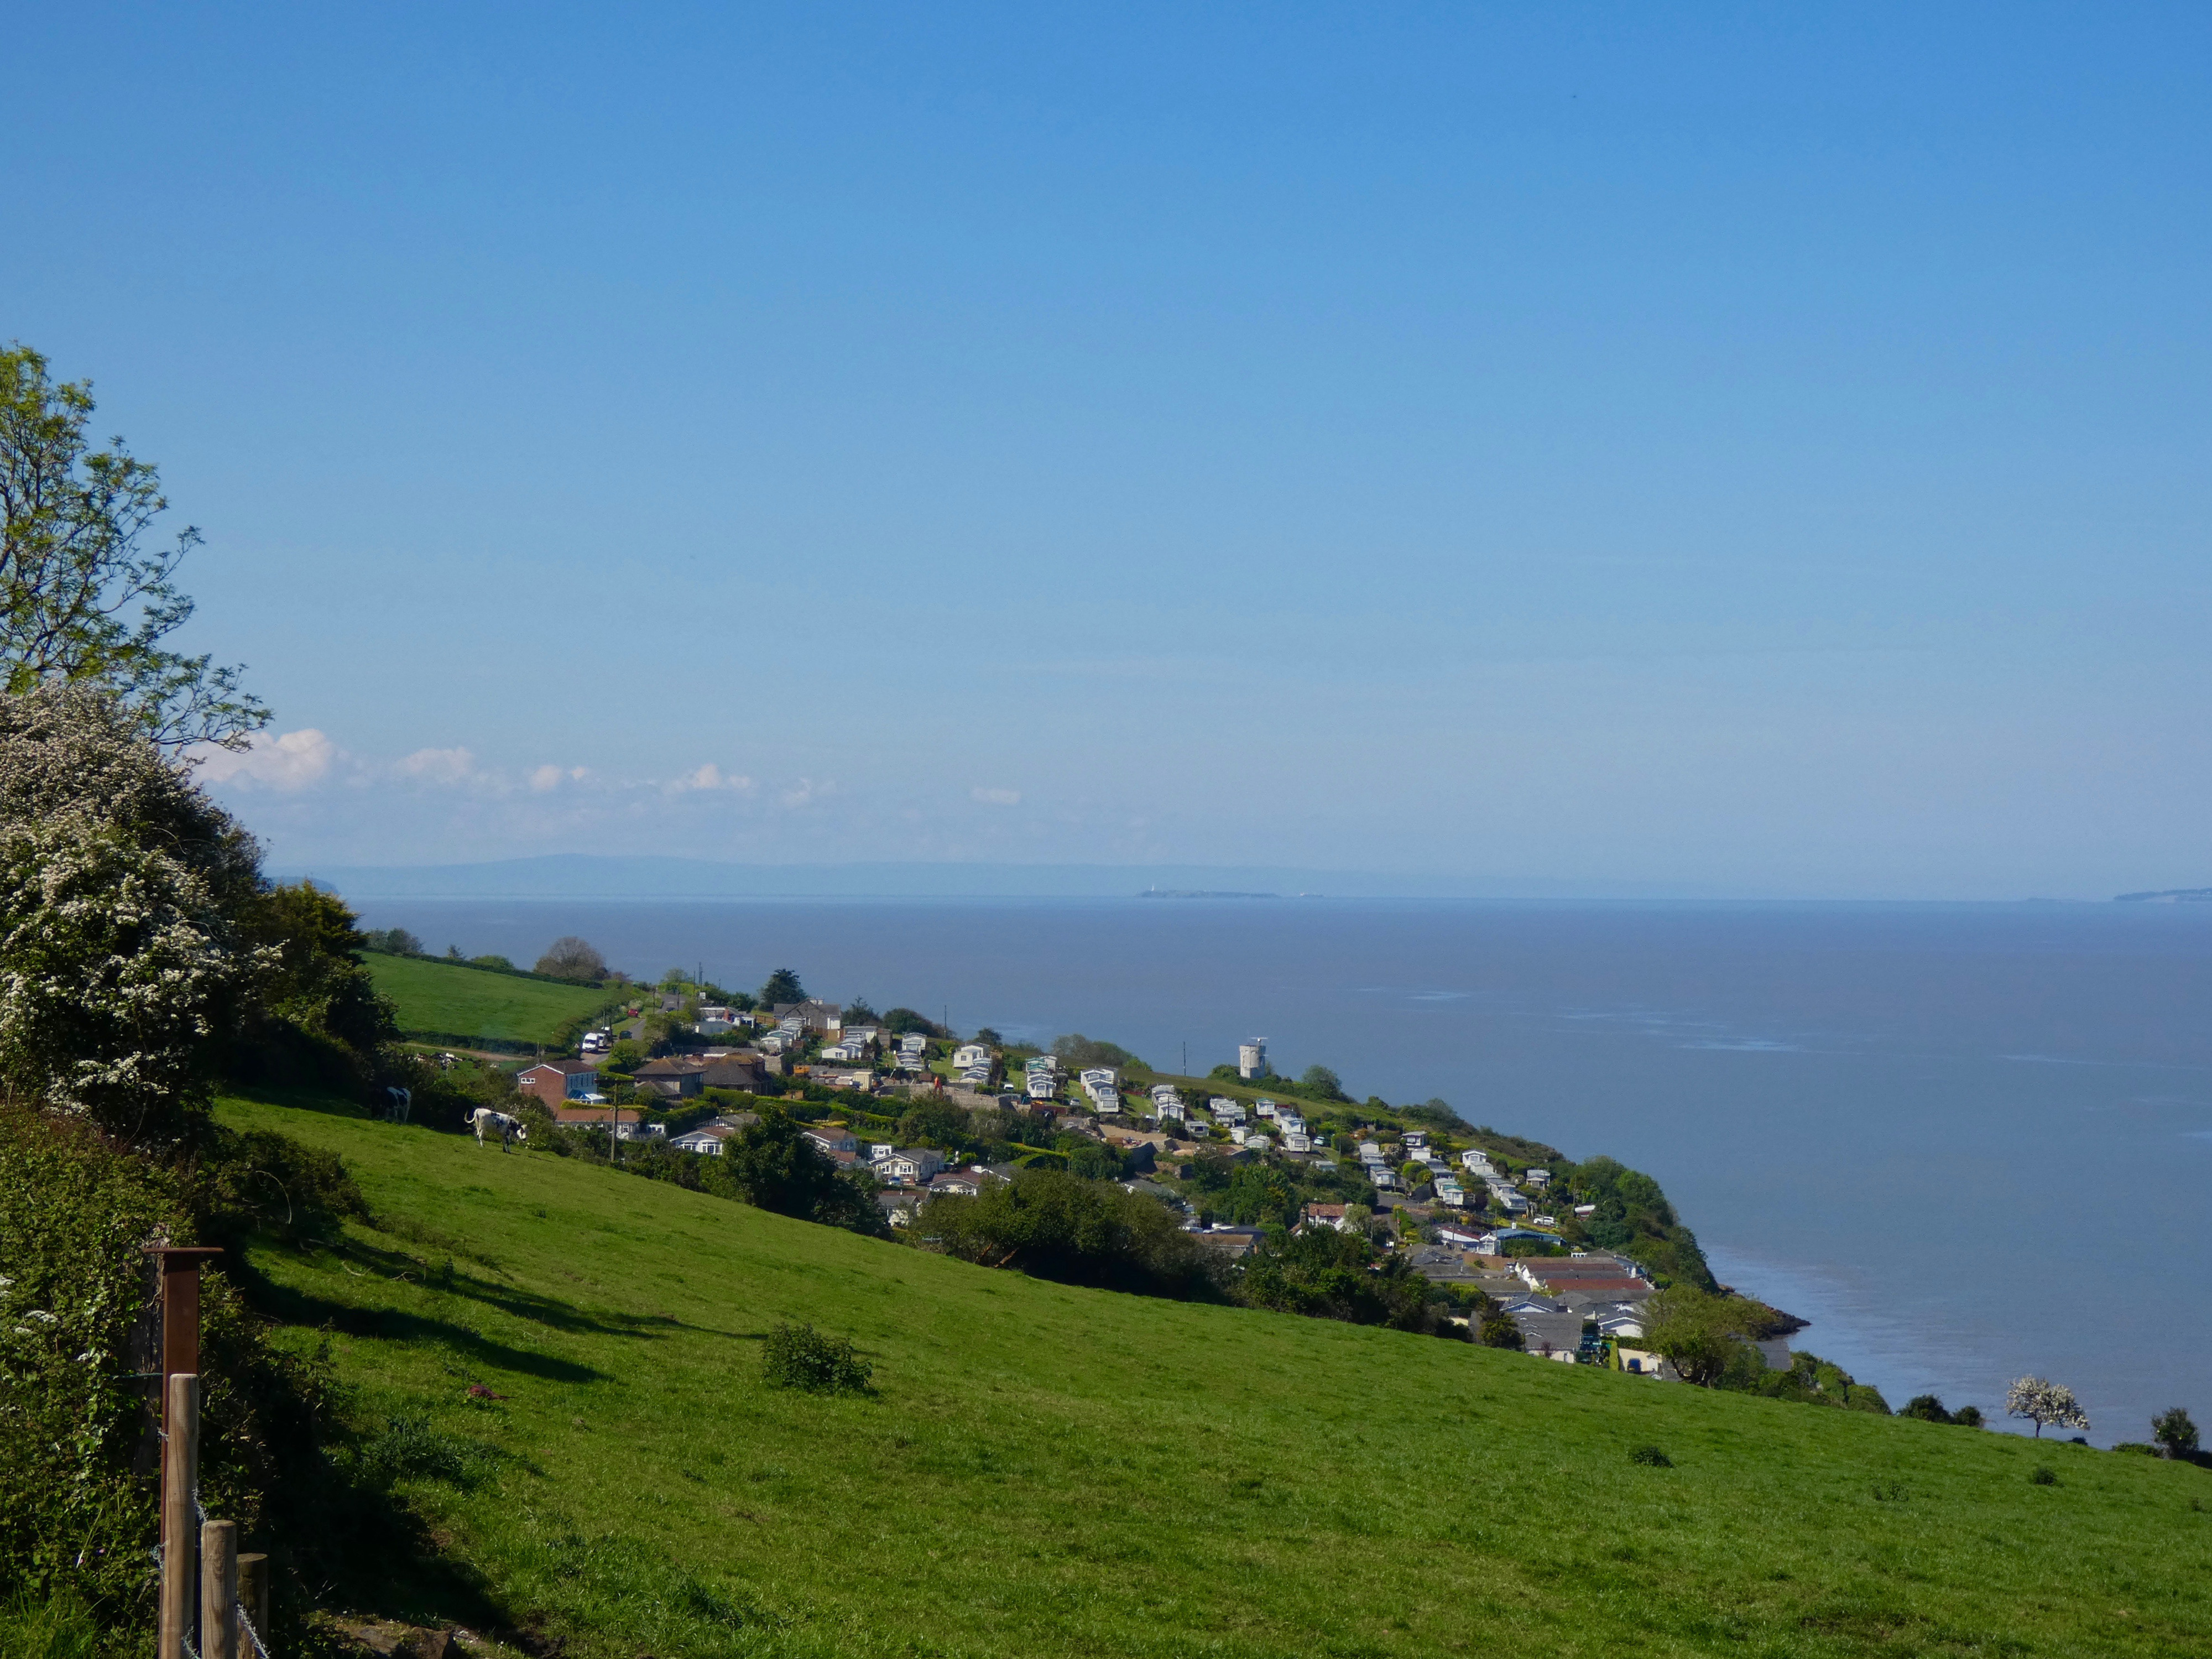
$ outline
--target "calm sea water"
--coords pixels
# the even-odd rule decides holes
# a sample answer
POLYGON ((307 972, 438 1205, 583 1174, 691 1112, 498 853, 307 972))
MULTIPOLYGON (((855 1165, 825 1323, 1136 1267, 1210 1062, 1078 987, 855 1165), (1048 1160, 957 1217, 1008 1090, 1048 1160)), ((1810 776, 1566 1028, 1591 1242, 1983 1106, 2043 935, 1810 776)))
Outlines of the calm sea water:
POLYGON ((1261 1035, 1279 1070, 1328 1063, 1356 1095, 1446 1099, 1470 1120, 1551 1142, 1575 1158, 1607 1152, 1659 1178, 1725 1279, 1814 1322, 1794 1342, 1838 1362, 1899 1403, 1923 1390, 2000 1412, 2007 1378, 2031 1370, 2071 1383, 2089 1409, 2095 1443, 2148 1438, 2148 1418, 2175 1403, 2212 1422, 2212 1249, 2205 1228, 2212 1152, 2212 906, 1658 905, 1133 899, 1109 901, 369 902, 364 921, 528 962, 556 934, 578 932, 635 974, 700 964, 720 983, 747 987, 787 964, 818 994, 901 1005, 1033 1040, 1074 1030, 1116 1041, 1162 1067, 1206 1070, 1261 1035))

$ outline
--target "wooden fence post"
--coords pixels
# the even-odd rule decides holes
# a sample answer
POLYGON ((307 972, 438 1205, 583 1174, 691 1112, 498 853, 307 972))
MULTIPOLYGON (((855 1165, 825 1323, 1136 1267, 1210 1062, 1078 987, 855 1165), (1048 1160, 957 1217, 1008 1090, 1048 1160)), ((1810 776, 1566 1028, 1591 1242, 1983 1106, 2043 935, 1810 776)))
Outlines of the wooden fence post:
MULTIPOLYGON (((253 1553, 238 1555, 238 1601, 243 1607, 257 1636, 265 1644, 270 1626, 269 1605, 270 1601, 269 1559, 265 1553, 253 1553)), ((251 1642, 240 1642, 240 1659, 253 1659, 246 1650, 251 1642)))
POLYGON ((234 1522, 210 1519, 200 1528, 200 1659, 239 1659, 238 1626, 235 1608, 238 1599, 237 1527, 234 1522))
POLYGON ((199 1377, 194 1374, 177 1374, 167 1376, 163 1448, 162 1547, 157 1659, 185 1659, 192 1626, 197 1574, 195 1571, 198 1529, 194 1511, 197 1485, 199 1422, 199 1377))

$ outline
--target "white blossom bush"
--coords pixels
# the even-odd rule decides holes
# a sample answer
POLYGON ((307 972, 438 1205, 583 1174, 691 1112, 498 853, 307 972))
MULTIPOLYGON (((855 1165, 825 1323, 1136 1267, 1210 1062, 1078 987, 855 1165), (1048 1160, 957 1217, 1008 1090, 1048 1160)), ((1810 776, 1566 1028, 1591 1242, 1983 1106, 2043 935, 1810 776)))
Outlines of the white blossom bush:
POLYGON ((186 768, 163 757, 112 702, 83 688, 51 687, 0 699, 0 1097, 90 1120, 105 1133, 132 1143, 172 1141, 183 1137, 213 1075, 216 1047, 259 960, 235 943, 228 918, 258 887, 255 844, 192 784, 186 768))
POLYGON ((206 1090, 212 1051, 238 982, 240 964, 204 881, 173 857, 134 844, 113 829, 71 813, 40 824, 0 824, 0 1084, 13 1099, 91 1119, 105 1132, 130 1142, 175 1139, 206 1090))

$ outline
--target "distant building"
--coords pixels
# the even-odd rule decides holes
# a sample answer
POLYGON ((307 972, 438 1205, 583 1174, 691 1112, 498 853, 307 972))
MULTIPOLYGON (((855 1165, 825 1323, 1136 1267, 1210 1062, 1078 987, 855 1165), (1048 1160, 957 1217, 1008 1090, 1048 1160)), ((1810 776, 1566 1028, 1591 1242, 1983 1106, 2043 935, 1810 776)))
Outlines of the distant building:
POLYGON ((1265 1039, 1256 1039, 1239 1046, 1237 1067, 1240 1078, 1247 1081, 1266 1077, 1268 1073, 1265 1039))

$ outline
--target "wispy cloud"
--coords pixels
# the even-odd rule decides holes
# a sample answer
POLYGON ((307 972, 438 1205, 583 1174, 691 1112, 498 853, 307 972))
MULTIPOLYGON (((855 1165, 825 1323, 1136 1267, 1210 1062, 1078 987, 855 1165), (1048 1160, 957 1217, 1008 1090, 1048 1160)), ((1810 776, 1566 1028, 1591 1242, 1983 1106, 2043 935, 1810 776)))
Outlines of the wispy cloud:
POLYGON ((1020 791, 1009 788, 976 787, 969 792, 972 799, 977 802, 990 805, 1009 806, 1018 805, 1022 798, 1020 791))
POLYGON ((474 753, 465 747, 424 748, 408 755, 397 764, 400 774, 423 781, 448 785, 465 782, 480 775, 474 753))
POLYGON ((836 792, 836 784, 828 780, 821 781, 802 777, 780 793, 779 800, 786 809, 799 810, 836 792))
POLYGON ((581 783, 591 776, 588 768, 575 766, 564 769, 557 765, 545 764, 537 768, 529 774, 528 786, 535 793, 548 793, 559 787, 565 783, 581 783))
POLYGON ((670 793, 726 790, 741 793, 749 793, 756 787, 750 776, 723 773, 715 763, 708 761, 692 771, 671 781, 665 787, 670 793))

